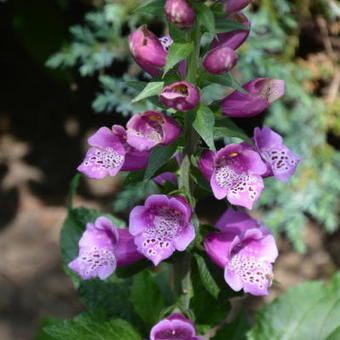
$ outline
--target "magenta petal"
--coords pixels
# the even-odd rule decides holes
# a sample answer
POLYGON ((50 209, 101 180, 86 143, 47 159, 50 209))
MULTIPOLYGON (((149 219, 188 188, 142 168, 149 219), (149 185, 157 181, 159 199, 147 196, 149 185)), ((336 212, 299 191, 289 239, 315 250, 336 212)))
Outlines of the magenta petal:
POLYGON ((267 170, 267 168, 265 164, 262 160, 260 155, 256 152, 251 150, 244 150, 243 153, 244 160, 246 164, 248 171, 252 172, 252 173, 260 175, 264 174, 267 170))
POLYGON ((117 260, 117 265, 118 267, 122 266, 129 265, 145 257, 138 251, 136 246, 134 242, 134 238, 129 232, 127 229, 117 229, 119 234, 119 242, 115 251, 115 255, 117 260))
POLYGON ((105 149, 106 147, 110 147, 116 150, 120 153, 124 153, 124 150, 118 137, 114 135, 112 131, 109 128, 105 127, 100 127, 94 134, 88 138, 88 144, 92 146, 105 149))
POLYGON ((216 178, 218 174, 217 175, 215 171, 211 177, 210 182, 210 183, 213 193, 215 197, 216 198, 220 200, 226 197, 228 192, 228 188, 222 186, 220 182, 216 178))
POLYGON ((125 156, 125 160, 123 165, 121 169, 121 171, 134 171, 143 169, 147 166, 150 154, 149 151, 141 151, 137 150, 132 147, 126 147, 127 151, 126 155, 125 156))
POLYGON ((144 206, 135 206, 131 211, 129 217, 129 231, 131 235, 138 235, 138 234, 143 232, 144 230, 144 223, 145 219, 144 215, 146 212, 146 210, 144 206))
POLYGON ((178 319, 171 320, 163 319, 151 329, 150 340, 192 340, 196 333, 194 328, 191 323, 178 319))
POLYGON ((175 239, 174 240, 174 247, 179 251, 184 251, 193 240, 194 240, 195 236, 195 229, 193 225, 192 224, 188 224, 185 229, 183 229, 179 237, 175 239))
POLYGON ((194 24, 196 17, 195 11, 191 7, 186 0, 167 0, 164 7, 166 16, 170 22, 174 25, 179 28, 183 28, 190 27, 194 24))
POLYGON ((153 181, 159 185, 163 186, 167 183, 165 182, 171 182, 169 183, 176 184, 177 182, 177 177, 174 173, 170 172, 164 172, 153 178, 153 181))
POLYGON ((230 270, 226 265, 224 273, 224 278, 227 284, 235 291, 240 291, 243 287, 243 283, 239 275, 237 275, 234 271, 230 270))
POLYGON ((250 32, 250 22, 248 18, 241 12, 237 12, 227 16, 227 19, 232 20, 245 26, 245 29, 240 29, 222 33, 219 33, 215 39, 212 43, 212 49, 220 46, 225 46, 235 50, 242 45, 247 38, 250 32))
POLYGON ((203 175, 207 180, 210 180, 214 170, 214 161, 215 153, 212 151, 206 151, 202 153, 199 162, 199 168, 203 175))
POLYGON ((207 71, 212 74, 219 75, 229 71, 236 65, 238 58, 237 54, 232 49, 227 46, 217 47, 210 51, 205 57, 203 61, 203 65, 206 70, 207 71))
POLYGON ((208 255, 212 260, 214 262, 220 267, 224 268, 228 261, 229 247, 234 238, 236 234, 232 233, 220 233, 214 232, 208 234, 204 241, 204 246, 206 251, 208 255))
POLYGON ((239 11, 246 7, 251 1, 252 0, 222 0, 225 4, 225 8, 226 12, 231 13, 239 11))

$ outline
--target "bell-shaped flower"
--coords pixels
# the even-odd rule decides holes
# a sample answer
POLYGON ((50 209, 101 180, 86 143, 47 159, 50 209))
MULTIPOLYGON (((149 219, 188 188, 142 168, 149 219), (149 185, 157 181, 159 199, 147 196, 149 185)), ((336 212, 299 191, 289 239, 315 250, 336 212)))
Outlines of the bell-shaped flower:
POLYGON ((173 313, 166 318, 160 321, 151 329, 150 336, 150 340, 203 340, 202 338, 198 337, 196 333, 195 328, 192 322, 179 313, 173 313))
POLYGON ((252 209, 253 205, 260 196, 264 187, 262 176, 266 171, 266 166, 258 153, 250 149, 243 144, 230 144, 216 152, 208 151, 203 153, 199 162, 199 166, 202 173, 209 181, 214 195, 217 199, 222 199, 226 197, 231 204, 237 205, 252 209))
POLYGON ((221 46, 225 46, 235 50, 246 40, 250 32, 250 26, 251 24, 247 17, 242 13, 238 12, 239 13, 234 13, 228 16, 227 15, 227 19, 234 21, 246 27, 243 29, 238 29, 227 32, 217 34, 216 38, 212 41, 212 48, 220 47, 221 46))
POLYGON ((278 256, 278 252, 275 240, 269 230, 256 220, 252 218, 244 212, 228 209, 215 226, 221 231, 209 233, 204 241, 204 246, 206 251, 209 256, 216 264, 224 269, 224 277, 226 282, 233 290, 238 291, 242 289, 247 293, 255 295, 267 295, 273 278, 272 269, 272 265, 278 256))
POLYGON ((293 153, 287 146, 283 144, 283 140, 281 136, 265 125, 262 129, 258 128, 254 129, 254 139, 256 147, 262 158, 265 162, 268 170, 265 176, 274 176, 278 179, 282 181, 287 181, 295 173, 297 165, 302 160, 298 156, 293 153))
POLYGON ((220 103, 224 114, 231 117, 251 117, 261 113, 269 107, 271 103, 283 96, 285 91, 284 88, 284 81, 278 79, 258 78, 246 83, 243 87, 248 93, 243 93, 237 90, 236 90, 224 98, 220 103))
POLYGON ((174 25, 179 28, 185 28, 190 27, 194 24, 196 17, 195 11, 193 9, 186 0, 167 0, 165 4, 165 14, 169 21, 174 25))
POLYGON ((194 226, 190 223, 192 214, 192 209, 184 197, 180 196, 152 195, 146 199, 144 206, 138 206, 132 209, 129 219, 129 230, 131 234, 135 236, 135 242, 137 249, 153 262, 156 266, 163 260, 171 256, 175 250, 184 251, 195 237, 195 231, 194 226))
POLYGON ((114 125, 111 130, 106 127, 102 127, 93 135, 89 137, 88 142, 91 146, 88 151, 82 163, 78 166, 77 170, 87 175, 88 177, 96 179, 103 178, 107 176, 115 176, 120 171, 132 171, 141 169, 146 167, 148 161, 149 153, 145 151, 143 152, 137 150, 126 143, 126 132, 122 126, 114 125))
POLYGON ((129 36, 129 44, 132 55, 135 60, 140 67, 145 71, 151 75, 154 76, 161 74, 161 68, 165 66, 168 54, 166 50, 155 34, 148 30, 145 25, 140 27, 129 36))
POLYGON ((77 257, 67 265, 69 268, 80 275, 82 279, 86 280, 91 278, 98 277, 103 280, 109 277, 115 270, 117 266, 123 266, 131 264, 143 258, 142 254, 138 252, 133 240, 133 236, 130 235, 127 229, 119 229, 114 226, 111 220, 103 216, 96 219, 94 223, 88 223, 84 232, 79 242, 79 253, 77 257))
POLYGON ((227 13, 231 13, 239 11, 246 7, 251 1, 252 0, 221 0, 224 4, 224 9, 227 13))
POLYGON ((205 57, 203 61, 203 66, 208 72, 212 74, 219 75, 229 71, 237 64, 238 57, 234 50, 226 46, 221 46, 215 48, 208 53, 205 57))
POLYGON ((171 143, 176 139, 177 139, 181 132, 179 125, 173 119, 155 111, 147 111, 143 113, 133 115, 127 123, 127 143, 138 150, 141 151, 149 150, 156 145, 167 145, 171 143))
POLYGON ((189 111, 196 107, 200 100, 200 93, 198 88, 191 84, 185 81, 179 81, 167 86, 162 89, 160 96, 160 101, 166 106, 182 112, 189 111))

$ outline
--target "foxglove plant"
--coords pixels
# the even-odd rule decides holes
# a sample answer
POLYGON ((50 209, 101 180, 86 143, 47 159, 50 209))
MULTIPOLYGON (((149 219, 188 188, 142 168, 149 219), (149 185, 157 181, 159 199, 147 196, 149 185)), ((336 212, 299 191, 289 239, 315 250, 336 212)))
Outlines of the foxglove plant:
MULTIPOLYGON (((164 10, 170 34, 159 38, 144 25, 129 35, 129 44, 132 56, 139 66, 153 77, 149 82, 134 82, 135 88, 143 89, 133 101, 148 100, 158 108, 136 114, 129 119, 125 127, 115 124, 111 129, 102 127, 88 139, 90 147, 78 170, 90 178, 102 178, 116 175, 121 171, 129 172, 123 181, 133 190, 127 228, 116 228, 110 220, 90 210, 75 209, 70 202, 69 220, 64 228, 72 228, 73 256, 67 248, 62 252, 67 258, 66 264, 84 280, 95 278, 106 281, 102 288, 107 291, 106 283, 115 285, 124 278, 133 276, 132 281, 127 280, 124 288, 134 310, 129 320, 139 319, 145 323, 138 329, 151 340, 190 340, 215 339, 214 334, 224 327, 220 320, 226 320, 227 300, 218 296, 228 290, 229 298, 242 290, 253 295, 267 295, 273 280, 273 265, 278 255, 275 238, 263 224, 249 216, 242 208, 253 209, 265 187, 266 177, 272 176, 284 182, 293 175, 301 159, 283 143, 283 138, 268 127, 255 128, 252 140, 227 117, 250 117, 261 113, 284 94, 284 82, 278 79, 260 78, 248 81, 242 88, 229 72, 236 64, 238 57, 235 52, 247 39, 251 23, 241 11, 250 1, 232 1, 212 2, 181 0, 156 0, 144 6, 150 11, 164 10), (201 224, 196 209, 196 203, 208 193, 218 200, 223 200, 227 210, 213 228, 201 224), (218 85, 235 89, 221 100, 207 91, 210 85, 218 85), (215 137, 236 137, 243 139, 242 143, 227 144, 216 150, 215 137), (202 37, 210 28, 213 35, 210 45, 201 45, 202 37), (216 308, 209 317, 205 311, 205 303, 216 308), (219 278, 222 274, 214 264, 224 269, 224 285, 219 278), (142 188, 143 200, 137 195, 138 188, 142 188), (154 189, 151 193, 146 188, 151 183, 154 189), (198 323, 196 332, 193 321, 195 317, 198 323)), ((132 329, 131 333, 124 333, 123 339, 138 332, 132 329)), ((227 331, 217 338, 229 339, 227 331)))

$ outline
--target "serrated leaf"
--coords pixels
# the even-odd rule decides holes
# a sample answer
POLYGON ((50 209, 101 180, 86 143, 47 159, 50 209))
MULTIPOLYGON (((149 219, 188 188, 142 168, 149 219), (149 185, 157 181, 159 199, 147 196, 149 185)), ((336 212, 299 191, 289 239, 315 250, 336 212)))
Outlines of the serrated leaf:
POLYGON ((196 115, 193 123, 193 127, 202 138, 208 146, 210 150, 215 151, 214 138, 214 130, 215 118, 214 114, 210 109, 210 108, 201 103, 196 113, 196 115))
POLYGON ((249 93, 241 86, 241 84, 232 76, 233 75, 229 72, 222 75, 213 75, 208 73, 204 73, 202 77, 202 78, 211 82, 214 83, 233 88, 245 94, 249 93))
POLYGON ((152 96, 159 95, 161 91, 164 86, 164 82, 149 82, 139 94, 133 99, 132 100, 133 103, 147 98, 152 96))
POLYGON ((163 14, 164 12, 165 0, 154 0, 156 1, 151 1, 141 5, 134 10, 134 13, 139 13, 153 15, 158 16, 163 14))
POLYGON ((195 9, 199 20, 202 25, 206 28, 209 33, 211 33, 215 34, 215 18, 213 13, 209 7, 201 3, 192 3, 192 5, 195 9))
POLYGON ((162 310, 165 306, 164 298, 159 287, 156 283, 152 275, 149 271, 145 270, 146 271, 141 272, 134 277, 131 291, 131 295, 130 299, 136 312, 147 325, 151 327, 159 321, 159 317, 162 310))
POLYGON ((236 137, 241 139, 247 142, 252 145, 254 144, 252 140, 243 132, 243 130, 238 127, 232 120, 227 117, 222 117, 224 118, 219 119, 216 121, 216 125, 214 129, 214 136, 217 137, 236 137))
POLYGON ((215 298, 217 298, 220 292, 220 290, 214 279, 210 273, 208 268, 203 257, 196 253, 194 253, 194 257, 196 261, 198 268, 200 278, 204 286, 211 295, 215 298))
POLYGON ((120 340, 124 339, 135 340, 141 340, 141 337, 138 333, 127 321, 119 319, 113 320, 108 320, 106 316, 103 312, 96 311, 96 312, 83 313, 74 318, 55 325, 49 326, 45 328, 45 332, 49 334, 55 340, 99 340, 120 340))
POLYGON ((186 58, 190 55, 193 50, 194 46, 194 42, 187 42, 183 43, 179 42, 174 42, 170 47, 169 51, 166 65, 164 69, 164 75, 178 63, 186 58))
POLYGON ((150 154, 149 159, 148 165, 145 171, 144 180, 146 180, 150 179, 154 175, 156 171, 162 167, 167 161, 173 157, 176 151, 179 144, 179 140, 178 140, 173 143, 165 146, 156 146, 152 149, 150 154))
POLYGON ((292 289, 276 298, 272 303, 266 306, 256 314, 257 324, 248 334, 248 340, 261 340, 265 339, 278 340, 298 340, 303 339, 314 340, 339 339, 340 333, 340 272, 333 277, 332 281, 328 284, 318 281, 310 281, 292 289))
POLYGON ((233 31, 238 30, 249 30, 250 28, 241 24, 238 22, 225 18, 215 18, 216 22, 216 26, 215 24, 216 29, 216 33, 220 33, 233 31))

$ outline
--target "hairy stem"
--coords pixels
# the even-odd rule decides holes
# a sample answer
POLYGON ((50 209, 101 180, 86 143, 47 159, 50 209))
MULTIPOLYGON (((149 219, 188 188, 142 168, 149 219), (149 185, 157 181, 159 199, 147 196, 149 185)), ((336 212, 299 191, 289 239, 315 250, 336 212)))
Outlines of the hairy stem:
MULTIPOLYGON (((185 144, 182 155, 183 157, 180 168, 180 173, 178 182, 179 186, 179 189, 183 189, 188 197, 193 198, 193 188, 190 178, 191 166, 191 157, 196 151, 199 140, 199 136, 193 128, 192 125, 192 116, 188 111, 184 117, 185 122, 184 124, 185 144)), ((181 305, 183 308, 188 309, 190 304, 190 299, 192 294, 191 269, 191 257, 189 253, 185 253, 177 259, 173 265, 173 273, 174 287, 176 294, 178 294, 181 305)), ((195 44, 194 49, 187 61, 187 71, 186 80, 194 85, 197 83, 197 79, 199 64, 200 38, 201 38, 199 25, 196 25, 192 33, 191 38, 195 44)), ((193 199, 190 202, 193 208, 195 204, 193 199)))

